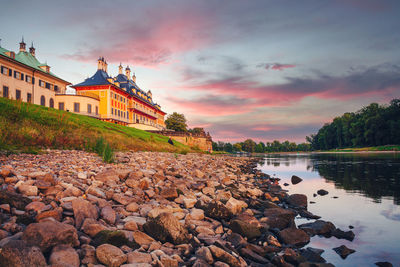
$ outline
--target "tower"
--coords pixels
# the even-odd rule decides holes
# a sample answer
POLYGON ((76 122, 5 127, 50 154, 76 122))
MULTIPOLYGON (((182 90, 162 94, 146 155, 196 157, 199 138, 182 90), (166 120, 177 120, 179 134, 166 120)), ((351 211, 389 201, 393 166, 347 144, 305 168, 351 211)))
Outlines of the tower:
POLYGON ((33 43, 32 41, 31 47, 29 49, 30 54, 34 57, 35 57, 35 49, 33 45, 33 43))
POLYGON ((125 70, 126 75, 128 80, 132 79, 131 78, 131 71, 128 65, 125 70))
POLYGON ((25 44, 24 39, 22 36, 22 41, 18 44, 20 44, 20 52, 26 52, 26 42, 25 44))
POLYGON ((119 68, 119 74, 123 74, 123 68, 122 63, 120 63, 119 68))

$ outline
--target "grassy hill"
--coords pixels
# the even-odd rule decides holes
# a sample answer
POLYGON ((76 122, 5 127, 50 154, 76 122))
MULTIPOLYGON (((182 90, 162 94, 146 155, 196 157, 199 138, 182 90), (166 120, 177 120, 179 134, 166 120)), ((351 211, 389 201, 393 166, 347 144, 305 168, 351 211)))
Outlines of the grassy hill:
POLYGON ((182 144, 177 142, 173 145, 168 144, 168 137, 161 136, 137 129, 101 121, 96 119, 85 116, 13 100, 6 99, 0 97, 0 150, 30 152, 34 152, 44 148, 73 149, 95 151, 100 142, 106 144, 114 150, 155 151, 161 151, 181 153, 185 153, 191 151, 192 149, 182 144))

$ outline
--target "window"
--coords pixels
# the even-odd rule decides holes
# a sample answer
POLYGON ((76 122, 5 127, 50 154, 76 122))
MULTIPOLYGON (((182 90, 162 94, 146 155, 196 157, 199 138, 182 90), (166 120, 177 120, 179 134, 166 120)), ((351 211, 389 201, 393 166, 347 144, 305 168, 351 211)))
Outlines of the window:
POLYGON ((14 71, 14 78, 19 79, 21 79, 21 73, 17 71, 14 71))
POLYGON ((32 81, 31 76, 26 75, 25 77, 25 81, 29 83, 33 82, 32 81))
POLYGON ((8 98, 9 96, 9 88, 7 86, 3 86, 3 97, 4 97, 8 98))
POLYGON ((120 110, 118 110, 118 115, 120 118, 120 110))
POLYGON ((40 105, 45 106, 45 98, 42 94, 40 101, 40 105))
POLYGON ((22 82, 24 79, 24 75, 25 74, 21 73, 21 78, 22 82))
POLYGON ((111 108, 111 114, 114 114, 114 110, 115 109, 111 108))
POLYGON ((39 86, 41 87, 45 87, 45 82, 41 80, 39 80, 39 86))
POLYGON ((87 107, 87 112, 90 113, 91 113, 92 108, 91 104, 88 104, 87 107))
POLYGON ((49 104, 50 108, 54 108, 54 101, 51 97, 50 100, 49 104))
POLYGON ((96 115, 98 115, 98 105, 97 107, 96 105, 95 110, 96 115))
POLYGON ((21 91, 20 90, 16 90, 16 100, 21 100, 21 91))
POLYGON ((30 103, 32 102, 32 97, 31 93, 27 93, 27 102, 30 103))
POLYGON ((32 84, 35 84, 35 79, 36 78, 32 77, 32 84))
POLYGON ((74 105, 74 112, 80 112, 80 103, 75 102, 74 105))
POLYGON ((64 110, 64 102, 59 102, 58 107, 59 110, 64 110))
POLYGON ((52 89, 52 85, 51 84, 46 82, 45 84, 45 88, 50 89, 52 89))
POLYGON ((54 85, 54 91, 57 92, 59 91, 59 89, 57 85, 54 85))
POLYGON ((3 66, 1 66, 1 73, 5 75, 8 75, 8 68, 3 66))
POLYGON ((126 112, 126 118, 129 119, 129 114, 130 113, 126 112))

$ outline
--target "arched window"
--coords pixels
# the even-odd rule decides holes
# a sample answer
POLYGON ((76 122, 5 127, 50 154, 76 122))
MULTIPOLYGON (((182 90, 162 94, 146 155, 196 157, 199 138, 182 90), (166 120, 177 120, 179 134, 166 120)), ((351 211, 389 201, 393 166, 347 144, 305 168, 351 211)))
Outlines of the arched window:
POLYGON ((49 106, 52 108, 54 108, 54 102, 53 98, 50 98, 49 106))
POLYGON ((42 94, 40 101, 40 105, 45 106, 45 98, 42 94))

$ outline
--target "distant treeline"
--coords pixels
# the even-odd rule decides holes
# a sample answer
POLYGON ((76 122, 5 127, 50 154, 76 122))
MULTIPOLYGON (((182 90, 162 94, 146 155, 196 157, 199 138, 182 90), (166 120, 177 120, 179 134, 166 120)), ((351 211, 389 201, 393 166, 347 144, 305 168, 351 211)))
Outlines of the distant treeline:
POLYGON ((285 141, 281 143, 277 140, 270 142, 265 143, 261 142, 257 143, 251 139, 248 139, 243 142, 239 142, 234 144, 219 141, 217 142, 213 142, 213 151, 223 151, 231 153, 245 151, 243 152, 259 153, 282 152, 305 151, 310 151, 311 149, 310 144, 306 143, 297 144, 293 142, 285 141))
POLYGON ((337 117, 330 123, 325 124, 315 135, 307 136, 306 140, 310 143, 313 150, 325 150, 337 148, 358 147, 363 147, 387 145, 395 145, 400 144, 400 99, 393 99, 389 105, 380 105, 376 103, 371 104, 354 113, 346 113, 339 117, 337 117))

